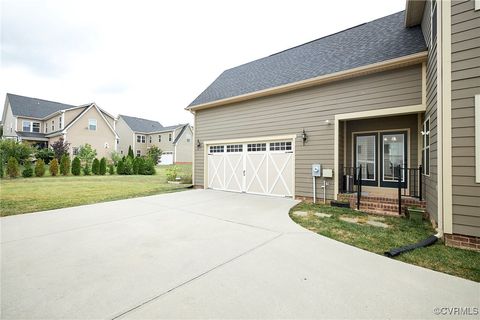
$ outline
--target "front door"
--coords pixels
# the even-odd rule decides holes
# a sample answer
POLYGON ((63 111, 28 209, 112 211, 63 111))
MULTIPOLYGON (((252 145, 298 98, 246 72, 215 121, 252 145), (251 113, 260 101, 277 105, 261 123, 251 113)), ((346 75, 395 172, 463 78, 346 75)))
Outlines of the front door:
MULTIPOLYGON (((380 186, 385 187, 398 187, 398 165, 403 169, 408 167, 407 158, 407 132, 402 131, 400 132, 384 132, 380 134, 381 159, 380 162, 380 186)), ((405 187, 407 178, 405 175, 405 170, 401 170, 402 187, 405 187)))

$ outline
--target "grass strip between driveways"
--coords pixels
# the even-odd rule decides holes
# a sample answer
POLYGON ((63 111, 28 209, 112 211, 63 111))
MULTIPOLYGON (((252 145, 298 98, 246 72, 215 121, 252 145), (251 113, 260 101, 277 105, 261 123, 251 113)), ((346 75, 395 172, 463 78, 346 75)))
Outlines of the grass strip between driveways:
MULTIPOLYGON (((157 174, 149 176, 139 175, 132 175, 128 176, 120 175, 90 176, 62 176, 52 177, 4 179, 0 180, 0 216, 6 216, 82 205, 108 201, 138 197, 185 190, 189 185, 167 183, 165 173, 167 166, 161 166, 157 168, 157 174)), ((182 173, 191 174, 191 165, 180 165, 180 169, 182 173)))
MULTIPOLYGON (((363 223, 368 218, 368 214, 350 209, 340 208, 316 204, 300 203, 290 211, 290 215, 293 220, 305 228, 322 235, 368 251, 383 255, 384 252, 392 248, 408 245, 422 240, 435 233, 435 231, 429 222, 418 223, 412 220, 400 217, 384 217, 383 223, 388 224, 388 228, 377 227, 363 223), (341 218, 357 218, 360 223, 344 222, 341 218), (331 217, 318 217, 312 214, 316 212, 331 214, 331 217), (298 216, 293 214, 294 211, 303 211, 309 213, 305 216, 298 216)), ((480 283, 480 253, 469 250, 448 247, 438 241, 435 245, 405 253, 395 258, 401 261, 441 272, 475 281, 480 283)))

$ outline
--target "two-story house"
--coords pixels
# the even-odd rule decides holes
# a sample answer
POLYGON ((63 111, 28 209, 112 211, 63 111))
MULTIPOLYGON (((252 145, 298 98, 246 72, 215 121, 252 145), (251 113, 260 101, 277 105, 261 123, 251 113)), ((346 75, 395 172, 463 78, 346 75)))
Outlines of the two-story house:
POLYGON ((50 145, 61 138, 70 144, 70 153, 72 157, 78 150, 79 146, 89 143, 97 152, 98 157, 109 157, 111 152, 116 150, 118 136, 115 131, 115 117, 93 103, 77 106, 7 93, 2 118, 4 124, 3 139, 14 139, 45 147, 50 145))
POLYGON ((225 71, 186 108, 194 114, 195 140, 193 183, 199 187, 240 192, 313 199, 317 189, 319 198, 334 199, 349 199, 361 209, 394 214, 406 204, 424 206, 448 244, 480 249, 480 0, 433 1, 407 0, 405 10, 280 52, 225 71))
POLYGON ((121 154, 126 155, 130 146, 133 148, 134 154, 138 156, 145 155, 151 146, 158 146, 162 151, 161 164, 165 165, 174 163, 179 164, 192 162, 193 148, 193 128, 188 124, 181 124, 165 127, 156 121, 123 115, 119 115, 116 127, 119 137, 118 149, 121 154))

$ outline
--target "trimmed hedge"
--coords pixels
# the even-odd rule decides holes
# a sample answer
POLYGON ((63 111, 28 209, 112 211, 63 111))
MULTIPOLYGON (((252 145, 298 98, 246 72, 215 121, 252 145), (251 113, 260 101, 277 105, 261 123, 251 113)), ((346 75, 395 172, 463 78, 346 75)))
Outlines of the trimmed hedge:
POLYGON ((109 166, 109 173, 110 175, 114 175, 115 173, 114 166, 115 165, 111 164, 109 166))
POLYGON ((16 178, 19 174, 19 164, 16 158, 12 156, 10 157, 9 157, 7 165, 7 175, 11 178, 16 178))
POLYGON ((98 175, 99 173, 99 161, 96 157, 93 161, 91 170, 94 175, 98 175))
POLYGON ((107 170, 106 159, 105 157, 102 157, 99 164, 99 174, 101 175, 105 175, 107 170))
POLYGON ((30 162, 26 162, 24 168, 24 170, 22 172, 22 176, 25 178, 32 177, 33 175, 33 170, 32 166, 30 162))
POLYGON ((49 169, 51 176, 57 176, 59 172, 59 168, 58 161, 55 157, 50 163, 49 169))
POLYGON ((65 176, 67 176, 70 172, 71 163, 70 158, 67 154, 65 154, 61 157, 60 168, 60 173, 65 176))
POLYGON ((36 162, 34 172, 35 170, 35 175, 36 177, 40 177, 44 176, 45 172, 45 164, 44 160, 40 159, 39 158, 36 162))
POLYGON ((77 157, 75 157, 72 162, 72 166, 71 171, 73 175, 78 176, 81 174, 81 162, 79 158, 77 157))

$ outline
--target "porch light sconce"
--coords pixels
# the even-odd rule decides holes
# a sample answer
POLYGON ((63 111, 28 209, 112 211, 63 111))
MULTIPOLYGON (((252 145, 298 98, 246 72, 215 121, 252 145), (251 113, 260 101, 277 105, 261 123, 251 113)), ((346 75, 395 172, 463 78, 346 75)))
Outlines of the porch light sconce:
POLYGON ((306 142, 308 137, 307 136, 307 135, 304 129, 302 129, 302 138, 303 144, 304 146, 306 142))
POLYGON ((328 125, 332 124, 331 123, 329 119, 327 119, 326 121, 325 119, 325 124, 328 125))
POLYGON ((201 143, 197 138, 197 143, 196 144, 197 148, 200 148, 201 147, 201 143))

